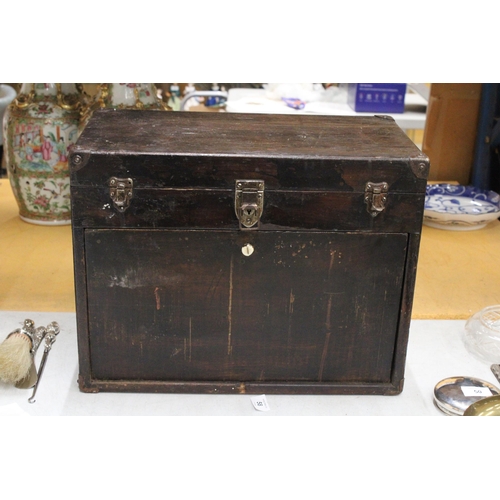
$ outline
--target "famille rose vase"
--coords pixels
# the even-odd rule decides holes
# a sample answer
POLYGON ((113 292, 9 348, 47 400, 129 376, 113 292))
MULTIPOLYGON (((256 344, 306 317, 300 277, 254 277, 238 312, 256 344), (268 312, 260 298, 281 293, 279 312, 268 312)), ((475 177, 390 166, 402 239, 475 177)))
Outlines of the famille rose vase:
POLYGON ((168 110, 168 107, 158 95, 156 85, 149 83, 103 83, 98 85, 97 91, 83 115, 80 126, 80 132, 86 126, 90 118, 96 109, 104 108, 121 109, 136 109, 141 110, 145 109, 158 110, 168 110))
POLYGON ((7 108, 3 119, 4 147, 8 176, 19 207, 19 214, 22 220, 35 224, 50 225, 70 224, 71 220, 69 167, 68 162, 68 147, 76 142, 79 133, 80 113, 85 100, 85 95, 80 85, 74 84, 40 83, 23 84, 18 95, 7 108))

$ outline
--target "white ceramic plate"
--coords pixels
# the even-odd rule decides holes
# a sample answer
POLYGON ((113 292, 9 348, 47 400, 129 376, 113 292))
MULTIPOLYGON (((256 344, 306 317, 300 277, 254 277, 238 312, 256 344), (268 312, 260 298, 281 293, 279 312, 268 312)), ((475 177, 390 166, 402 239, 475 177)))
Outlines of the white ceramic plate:
POLYGON ((445 184, 428 184, 426 191, 424 217, 423 223, 428 226, 442 229, 459 231, 480 229, 484 227, 490 222, 500 217, 500 196, 492 191, 482 190, 469 186, 445 184))

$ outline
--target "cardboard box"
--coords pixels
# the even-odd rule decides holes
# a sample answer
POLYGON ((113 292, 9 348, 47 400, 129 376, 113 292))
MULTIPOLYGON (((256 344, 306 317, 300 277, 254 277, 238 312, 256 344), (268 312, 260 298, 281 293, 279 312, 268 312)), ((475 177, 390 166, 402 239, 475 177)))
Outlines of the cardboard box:
POLYGON ((356 112, 391 113, 403 113, 404 109, 406 89, 407 84, 379 83, 350 83, 348 86, 348 103, 356 112))
POLYGON ((423 139, 422 151, 430 158, 430 165, 429 180, 436 181, 456 181, 460 184, 466 184, 470 182, 472 169, 479 116, 482 84, 478 83, 432 83, 423 139))

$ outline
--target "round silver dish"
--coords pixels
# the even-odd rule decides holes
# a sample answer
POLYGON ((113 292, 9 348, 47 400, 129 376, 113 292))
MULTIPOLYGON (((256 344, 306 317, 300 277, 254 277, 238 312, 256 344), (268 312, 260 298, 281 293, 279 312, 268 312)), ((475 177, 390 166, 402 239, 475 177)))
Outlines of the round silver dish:
POLYGON ((473 387, 483 389, 489 389, 491 396, 500 395, 500 389, 486 381, 471 377, 449 377, 437 383, 434 389, 434 402, 439 409, 448 415, 457 416, 462 416, 467 408, 474 403, 489 396, 486 395, 465 395, 462 387, 473 387))

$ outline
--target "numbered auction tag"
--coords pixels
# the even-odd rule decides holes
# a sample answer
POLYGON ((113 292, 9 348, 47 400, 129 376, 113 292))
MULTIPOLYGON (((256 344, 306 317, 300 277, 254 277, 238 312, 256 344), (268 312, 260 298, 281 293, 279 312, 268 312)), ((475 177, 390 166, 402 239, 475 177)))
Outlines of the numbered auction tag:
POLYGON ((251 401, 254 407, 257 411, 269 411, 270 409, 268 405, 267 400, 265 395, 260 395, 258 396, 253 396, 251 397, 251 401))
POLYGON ((465 386, 461 386, 461 389, 464 395, 469 397, 472 396, 485 397, 492 396, 492 394, 489 388, 485 387, 465 386))

